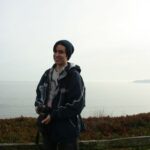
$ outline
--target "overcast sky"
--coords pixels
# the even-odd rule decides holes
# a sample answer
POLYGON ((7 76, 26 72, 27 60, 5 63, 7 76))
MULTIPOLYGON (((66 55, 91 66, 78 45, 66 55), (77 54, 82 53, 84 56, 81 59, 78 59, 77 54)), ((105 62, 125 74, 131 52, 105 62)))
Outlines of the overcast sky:
POLYGON ((69 62, 73 62, 81 66, 82 70, 82 75, 86 81, 93 81, 98 80, 102 81, 119 80, 117 81, 124 80, 150 79, 150 18, 149 20, 150 12, 150 0, 0 0, 0 80, 5 81, 38 81, 45 70, 52 66, 53 62, 53 53, 52 49, 55 42, 61 39, 66 39, 72 42, 75 48, 75 51, 69 62))

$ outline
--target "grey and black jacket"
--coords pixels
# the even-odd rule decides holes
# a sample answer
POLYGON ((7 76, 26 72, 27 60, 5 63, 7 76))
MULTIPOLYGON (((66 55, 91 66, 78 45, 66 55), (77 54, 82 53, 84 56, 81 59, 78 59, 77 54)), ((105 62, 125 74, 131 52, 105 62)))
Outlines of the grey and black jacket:
MULTIPOLYGON (((83 80, 80 74, 81 70, 80 67, 71 63, 68 63, 67 67, 62 71, 59 77, 58 82, 58 86, 56 87, 55 94, 52 104, 52 108, 48 112, 51 116, 52 120, 50 124, 49 125, 49 133, 52 140, 59 141, 67 141, 76 138, 79 134, 80 133, 81 123, 80 114, 85 105, 85 88, 83 80)), ((37 93, 35 104, 35 106, 44 105, 46 105, 48 100, 48 95, 49 95, 51 79, 53 70, 55 67, 55 63, 52 68, 48 69, 43 75, 37 87, 36 93, 37 93)))

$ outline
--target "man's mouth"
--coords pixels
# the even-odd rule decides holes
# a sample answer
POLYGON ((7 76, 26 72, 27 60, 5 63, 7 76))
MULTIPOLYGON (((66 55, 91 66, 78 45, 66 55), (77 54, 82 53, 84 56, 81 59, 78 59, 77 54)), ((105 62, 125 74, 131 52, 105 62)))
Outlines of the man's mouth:
POLYGON ((60 60, 60 58, 56 57, 58 58, 55 58, 56 61, 60 60))

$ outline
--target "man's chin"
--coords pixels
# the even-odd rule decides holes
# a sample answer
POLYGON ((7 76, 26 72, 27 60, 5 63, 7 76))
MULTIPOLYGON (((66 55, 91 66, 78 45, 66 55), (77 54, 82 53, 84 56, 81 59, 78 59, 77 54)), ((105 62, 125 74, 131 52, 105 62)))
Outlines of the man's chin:
POLYGON ((60 64, 61 62, 58 60, 54 60, 56 64, 60 64))
POLYGON ((55 61, 56 66, 57 65, 61 65, 59 66, 63 65, 63 63, 55 61))

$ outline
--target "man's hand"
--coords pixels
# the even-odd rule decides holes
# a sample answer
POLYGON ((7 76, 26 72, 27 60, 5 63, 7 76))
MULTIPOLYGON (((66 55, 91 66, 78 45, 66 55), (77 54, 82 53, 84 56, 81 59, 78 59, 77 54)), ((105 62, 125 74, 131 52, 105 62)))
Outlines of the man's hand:
POLYGON ((47 115, 45 119, 42 120, 42 123, 48 125, 46 124, 50 123, 51 119, 51 116, 49 115, 47 115))

